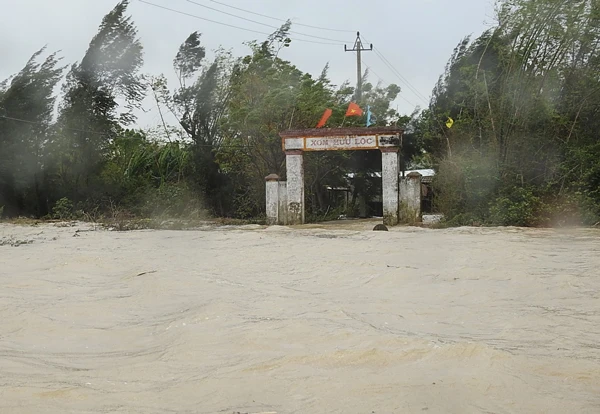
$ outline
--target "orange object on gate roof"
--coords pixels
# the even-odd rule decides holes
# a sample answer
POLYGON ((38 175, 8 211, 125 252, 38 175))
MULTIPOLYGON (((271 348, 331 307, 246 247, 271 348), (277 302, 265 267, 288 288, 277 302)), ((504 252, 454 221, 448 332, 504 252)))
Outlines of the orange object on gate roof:
POLYGON ((363 115, 363 111, 356 103, 352 102, 350 102, 349 106, 346 113, 346 116, 361 116, 363 115))

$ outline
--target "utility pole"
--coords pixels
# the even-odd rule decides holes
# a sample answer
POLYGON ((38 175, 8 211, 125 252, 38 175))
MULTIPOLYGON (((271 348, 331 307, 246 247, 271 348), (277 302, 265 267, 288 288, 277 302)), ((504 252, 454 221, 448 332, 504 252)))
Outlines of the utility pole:
POLYGON ((361 51, 372 51, 374 46, 370 43, 370 48, 364 48, 360 36, 360 32, 357 32, 357 38, 354 45, 353 49, 348 49, 345 44, 344 47, 345 52, 357 52, 357 87, 355 97, 356 102, 360 102, 362 95, 362 72, 361 51))

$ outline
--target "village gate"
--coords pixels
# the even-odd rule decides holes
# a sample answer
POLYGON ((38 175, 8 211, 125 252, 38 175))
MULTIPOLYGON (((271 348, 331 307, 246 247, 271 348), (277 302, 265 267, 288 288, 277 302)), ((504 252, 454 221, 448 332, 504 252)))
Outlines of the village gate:
POLYGON ((397 225, 400 219, 418 220, 420 216, 421 190, 421 177, 417 173, 401 179, 399 155, 402 140, 403 130, 396 127, 388 127, 362 128, 351 128, 290 130, 280 133, 283 149, 286 155, 286 166, 287 182, 280 181, 278 176, 273 174, 266 177, 266 201, 267 219, 270 224, 304 224, 305 219, 304 206, 304 152, 342 150, 380 150, 382 154, 382 192, 384 225, 397 225))

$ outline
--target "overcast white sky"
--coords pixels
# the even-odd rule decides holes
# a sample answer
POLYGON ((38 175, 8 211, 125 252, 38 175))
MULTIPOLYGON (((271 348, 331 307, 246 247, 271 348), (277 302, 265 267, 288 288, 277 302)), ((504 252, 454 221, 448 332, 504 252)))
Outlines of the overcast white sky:
MULTIPOLYGON (((304 0, 298 1, 274 0, 217 0, 224 4, 283 19, 291 18, 295 23, 351 31, 345 32, 324 31, 297 25, 291 28, 295 32, 344 41, 352 48, 358 29, 365 39, 372 43, 401 75, 424 97, 428 98, 454 47, 465 36, 470 34, 479 35, 493 20, 493 0, 304 0)), ((103 16, 117 4, 119 0, 0 0, 3 17, 0 27, 0 81, 20 70, 34 51, 47 44, 50 51, 60 50, 65 62, 70 64, 81 59, 103 16)), ((190 33, 197 30, 201 32, 204 45, 209 50, 222 46, 238 55, 246 54, 248 50, 242 43, 249 40, 264 39, 263 35, 225 26, 178 14, 132 0, 129 10, 137 26, 145 49, 145 63, 144 72, 152 74, 164 73, 172 78, 172 60, 179 46, 190 33)), ((354 84, 356 77, 356 59, 354 53, 344 53, 343 44, 330 45, 293 41, 292 46, 282 53, 282 57, 291 61, 302 70, 318 75, 328 61, 330 65, 330 77, 337 85, 348 79, 354 84)), ((371 80, 375 82, 381 77, 385 84, 395 83, 401 86, 403 99, 397 99, 398 109, 403 113, 411 113, 415 105, 425 106, 427 102, 413 92, 401 78, 385 65, 376 53, 364 52, 363 63, 372 69, 371 80)), ((204 8, 185 0, 146 0, 152 3, 228 24, 270 34, 273 29, 204 8)), ((198 3, 273 26, 279 26, 280 22, 226 7, 211 0, 193 0, 198 3)), ((141 115, 139 123, 142 128, 158 123, 158 113, 149 100, 144 108, 150 112, 141 115)), ((294 33, 292 38, 328 42, 294 33)))

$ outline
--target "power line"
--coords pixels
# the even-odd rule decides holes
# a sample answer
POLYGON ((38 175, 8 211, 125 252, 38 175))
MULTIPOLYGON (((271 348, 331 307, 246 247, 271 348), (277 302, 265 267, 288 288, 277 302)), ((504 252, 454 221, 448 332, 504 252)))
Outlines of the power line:
POLYGON ((363 58, 363 63, 365 63, 365 67, 372 73, 382 82, 389 84, 385 79, 372 69, 372 68, 363 58))
MULTIPOLYGON (((211 10, 246 21, 264 26, 275 29, 279 29, 279 27, 270 25, 265 23, 250 19, 234 14, 223 11, 191 0, 186 0, 187 2, 195 5, 201 7, 211 10)), ((289 33, 313 38, 335 42, 342 44, 346 42, 340 40, 322 37, 293 31, 289 31, 289 33)))
MULTIPOLYGON (((139 2, 178 14, 202 20, 221 25, 237 29, 260 34, 263 35, 270 36, 272 33, 268 33, 246 28, 225 23, 209 19, 188 13, 173 9, 163 6, 159 5, 143 0, 138 0, 139 2)), ((317 44, 332 45, 339 46, 339 43, 330 43, 314 41, 302 39, 292 39, 297 41, 310 43, 317 44)))
POLYGON ((376 55, 392 72, 395 75, 399 78, 418 99, 422 100, 425 104, 429 103, 427 98, 426 98, 406 79, 393 65, 383 54, 379 49, 375 48, 374 47, 374 51, 376 55))
MULTIPOLYGON (((254 148, 258 146, 254 145, 244 145, 218 144, 214 145, 208 144, 194 144, 195 146, 200 147, 208 147, 217 149, 220 148, 254 148)), ((93 134, 103 136, 112 136, 115 134, 109 134, 111 133, 90 130, 86 130, 66 127, 61 127, 60 129, 65 131, 69 131, 85 133, 93 134)), ((43 122, 26 120, 24 119, 1 115, 0 114, 0 119, 4 119, 12 121, 41 126, 45 126, 47 125, 43 122)))
MULTIPOLYGON (((0 119, 4 119, 9 120, 16 122, 26 123, 28 124, 40 126, 46 126, 46 123, 37 121, 33 121, 1 115, 0 114, 0 119)), ((105 132, 102 132, 90 130, 77 129, 75 128, 61 127, 62 130, 69 131, 77 132, 94 134, 99 135, 104 135, 108 136, 109 134, 105 132)))
POLYGON ((0 115, 0 118, 3 119, 26 123, 37 125, 45 125, 44 123, 40 122, 32 121, 21 119, 11 117, 0 115))
MULTIPOLYGON (((372 69, 363 59, 363 63, 364 62, 367 69, 378 77, 379 80, 389 85, 390 83, 388 82, 372 69)), ((402 95, 402 90, 398 96, 398 97, 403 100, 410 105, 410 106, 415 107, 417 106, 402 95)))
POLYGON ((379 50, 375 50, 376 55, 378 55, 393 71, 400 79, 404 81, 411 91, 420 99, 425 103, 428 103, 428 101, 426 97, 425 97, 400 73, 392 64, 379 50))
MULTIPOLYGON (((398 76, 400 80, 402 80, 417 97, 423 101, 426 105, 429 104, 428 100, 419 92, 414 88, 408 80, 401 75, 401 74, 391 63, 379 50, 375 49, 375 53, 388 67, 392 72, 398 76)), ((440 127, 444 136, 445 136, 448 141, 449 139, 448 135, 441 122, 436 116, 435 118, 437 123, 440 127)))
POLYGON ((213 23, 251 32, 260 34, 265 35, 271 35, 268 33, 262 32, 250 29, 240 27, 233 25, 212 20, 173 9, 163 6, 148 2, 144 0, 138 0, 139 2, 155 7, 175 13, 202 20, 208 21, 213 23))
MULTIPOLYGON (((285 22, 287 20, 283 19, 274 17, 244 9, 237 7, 218 1, 214 0, 210 0, 211 2, 240 11, 259 16, 265 18, 273 20, 285 22)), ((351 30, 334 29, 316 26, 298 23, 294 23, 295 25, 314 29, 338 32, 351 33, 355 32, 351 30)))
POLYGON ((378 58, 388 67, 395 76, 399 78, 401 82, 405 84, 410 91, 419 99, 426 103, 427 103, 427 99, 423 97, 423 95, 414 87, 412 85, 391 63, 383 54, 376 49, 375 53, 378 58))

